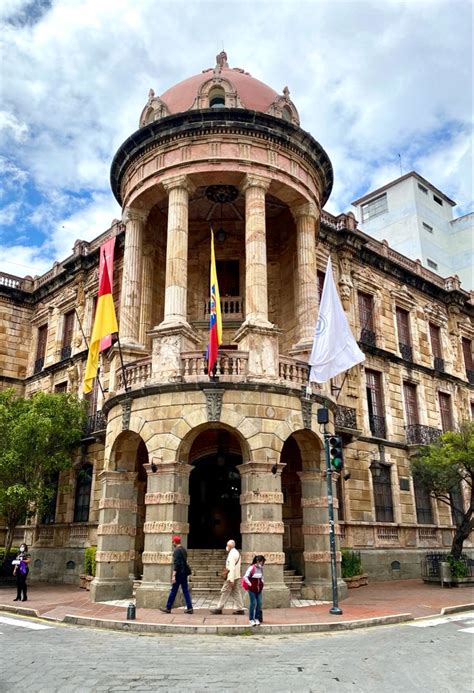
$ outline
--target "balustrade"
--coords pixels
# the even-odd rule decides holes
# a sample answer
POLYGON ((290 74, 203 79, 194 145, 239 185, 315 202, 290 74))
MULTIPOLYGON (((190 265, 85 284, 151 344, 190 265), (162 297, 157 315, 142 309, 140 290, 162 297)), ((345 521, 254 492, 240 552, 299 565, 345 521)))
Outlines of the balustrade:
POLYGON ((441 430, 433 427, 425 426, 418 424, 413 424, 405 426, 407 442, 408 445, 418 444, 423 445, 428 445, 434 442, 436 442, 441 434, 441 430))
POLYGON ((309 368, 307 362, 285 357, 279 357, 279 376, 283 383, 293 383, 299 386, 308 384, 309 368))
MULTIPOLYGON (((229 320, 242 320, 244 316, 243 309, 243 300, 241 296, 229 296, 227 297, 221 297, 220 303, 222 320, 224 321, 229 320)), ((209 318, 210 312, 210 301, 206 301, 204 307, 204 312, 205 318, 209 318)))

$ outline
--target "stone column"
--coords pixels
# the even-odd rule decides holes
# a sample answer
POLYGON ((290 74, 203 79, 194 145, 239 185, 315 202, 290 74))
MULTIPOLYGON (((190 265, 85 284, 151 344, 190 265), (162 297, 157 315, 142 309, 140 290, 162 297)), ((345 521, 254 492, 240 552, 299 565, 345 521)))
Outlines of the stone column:
POLYGON ((102 484, 102 496, 99 502, 99 524, 97 532, 96 575, 91 584, 91 597, 94 602, 127 598, 132 596, 133 579, 130 575, 130 562, 134 557, 134 549, 136 530, 137 502, 135 481, 138 474, 131 472, 102 471, 98 477, 102 484))
POLYGON ((142 266, 142 296, 140 318, 139 340, 141 344, 146 346, 148 338, 146 333, 151 329, 152 302, 153 282, 153 267, 154 263, 153 248, 152 244, 146 244, 143 249, 142 266))
POLYGON ((278 336, 280 332, 268 321, 268 300, 265 201, 265 196, 270 184, 270 180, 261 176, 247 174, 242 189, 245 193, 245 242, 246 246, 245 321, 234 337, 241 350, 249 353, 247 376, 251 379, 263 379, 267 381, 277 381, 279 377, 278 354, 278 336))
MULTIPOLYGON (((304 545, 305 578, 301 596, 306 599, 313 599, 332 600, 332 592, 328 504, 326 478, 324 473, 318 470, 298 472, 302 488, 303 529, 304 545)), ((340 576, 340 565, 341 557, 339 547, 339 539, 340 529, 336 519, 336 528, 338 578, 337 582, 339 599, 344 599, 347 595, 347 586, 340 576)), ((335 483, 333 491, 335 515, 337 515, 338 502, 336 496, 335 483)))
POLYGON ((283 550, 283 542, 284 524, 282 520, 283 495, 281 491, 281 474, 274 475, 271 471, 275 460, 264 462, 247 462, 239 466, 241 477, 241 499, 242 567, 248 566, 254 555, 261 554, 266 556, 265 571, 266 586, 264 595, 265 607, 270 608, 285 607, 290 605, 290 593, 284 582, 284 570, 285 556, 283 550))
POLYGON ((297 273, 295 301, 296 323, 299 329, 298 340, 292 350, 299 352, 306 352, 311 350, 316 322, 318 306, 318 289, 316 255, 316 226, 319 216, 319 211, 314 203, 305 203, 291 209, 296 223, 297 257, 297 273))
POLYGON ((268 327, 272 326, 268 320, 268 299, 266 237, 265 202, 265 196, 270 184, 270 180, 257 175, 247 174, 242 190, 245 194, 245 233, 246 255, 246 282, 245 309, 246 323, 268 327))
POLYGON ((143 231, 147 213, 133 208, 125 208, 123 216, 123 221, 126 226, 125 242, 120 310, 120 335, 122 346, 139 346, 139 338, 141 293, 142 267, 142 250, 143 231))
POLYGON ((167 382, 181 379, 181 351, 193 350, 200 339, 188 323, 187 318, 188 247, 188 218, 189 194, 194 188, 186 175, 180 175, 165 179, 162 183, 169 195, 167 237, 165 291, 164 320, 153 332, 152 377, 154 382, 167 382))
POLYGON ((169 196, 168 208, 166 264, 165 293, 164 320, 162 324, 187 324, 187 293, 188 271, 188 228, 189 194, 193 191, 194 187, 187 176, 181 175, 166 179, 162 183, 169 196))
MULTIPOLYGON (((169 593, 172 568, 172 535, 180 534, 185 547, 189 530, 188 517, 189 495, 189 475, 192 469, 191 465, 171 463, 163 463, 155 457, 156 472, 153 472, 151 464, 144 465, 147 472, 147 492, 145 496, 146 518, 144 526, 145 540, 144 551, 142 555, 143 569, 143 580, 136 592, 136 603, 138 607, 151 608, 164 607, 169 593)), ((179 605, 179 600, 174 603, 179 605)))

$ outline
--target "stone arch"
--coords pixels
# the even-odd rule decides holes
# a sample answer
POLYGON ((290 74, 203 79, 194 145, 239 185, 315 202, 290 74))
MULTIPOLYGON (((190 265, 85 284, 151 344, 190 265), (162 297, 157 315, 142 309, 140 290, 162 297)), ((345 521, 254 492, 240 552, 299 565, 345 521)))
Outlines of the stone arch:
POLYGON ((227 108, 245 108, 245 105, 242 103, 238 93, 232 84, 229 80, 220 76, 214 76, 200 87, 199 91, 193 104, 192 109, 210 108, 210 97, 213 91, 220 89, 224 92, 225 106, 227 108))

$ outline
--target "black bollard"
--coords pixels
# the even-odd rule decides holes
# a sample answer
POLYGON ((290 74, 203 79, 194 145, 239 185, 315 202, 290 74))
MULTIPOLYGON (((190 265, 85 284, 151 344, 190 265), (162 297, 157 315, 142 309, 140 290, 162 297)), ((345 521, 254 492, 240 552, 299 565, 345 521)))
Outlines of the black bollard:
POLYGON ((135 604, 131 603, 130 603, 127 609, 127 620, 135 620, 136 616, 136 608, 135 604))

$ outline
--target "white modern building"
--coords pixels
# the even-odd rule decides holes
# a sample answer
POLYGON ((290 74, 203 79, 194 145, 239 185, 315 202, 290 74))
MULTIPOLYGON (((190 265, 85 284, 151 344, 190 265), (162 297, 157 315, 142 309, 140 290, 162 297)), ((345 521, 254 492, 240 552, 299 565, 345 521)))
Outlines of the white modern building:
POLYGON ((470 213, 453 220, 453 207, 457 204, 416 172, 412 171, 365 195, 352 203, 356 210, 356 214, 364 231, 380 241, 386 240, 393 249, 414 260, 419 259, 425 267, 444 276, 458 275, 464 289, 471 291, 474 287, 474 246, 473 241, 474 213, 470 213))

